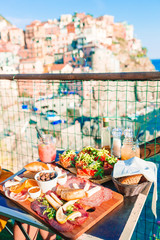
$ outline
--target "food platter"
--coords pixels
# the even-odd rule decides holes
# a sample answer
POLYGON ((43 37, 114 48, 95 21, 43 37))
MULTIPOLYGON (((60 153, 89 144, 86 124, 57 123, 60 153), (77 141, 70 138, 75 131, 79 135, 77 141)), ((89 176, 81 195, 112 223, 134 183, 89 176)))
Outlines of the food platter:
MULTIPOLYGON (((114 209, 120 204, 123 202, 123 196, 120 194, 104 187, 103 186, 99 186, 100 190, 101 192, 93 194, 93 192, 91 196, 87 195, 85 195, 89 197, 80 198, 82 199, 77 200, 76 204, 79 203, 82 205, 87 215, 87 217, 83 223, 76 226, 70 231, 63 231, 59 230, 53 225, 50 224, 50 221, 47 221, 43 216, 43 214, 38 214, 35 210, 33 206, 36 205, 36 200, 34 200, 29 198, 24 201, 15 200, 11 199, 11 201, 12 201, 44 224, 51 228, 51 229, 59 235, 60 235, 65 239, 76 239, 82 234, 92 227, 100 220, 106 215, 114 209), (91 206, 91 201, 90 197, 95 199, 99 199, 98 195, 99 196, 103 196, 102 192, 103 194, 104 192, 104 201, 95 204, 96 200, 92 202, 94 202, 95 206, 91 206)), ((67 174, 67 180, 66 185, 67 183, 70 188, 74 188, 72 187, 73 183, 82 184, 84 181, 86 186, 86 182, 89 182, 90 188, 88 191, 95 189, 98 185, 95 184, 77 177, 71 173, 67 172, 69 171, 61 170, 67 174)), ((4 188, 5 184, 7 180, 0 185, 0 192, 4 195, 6 196, 4 188)), ((54 164, 50 164, 50 165, 53 169, 55 172, 55 167, 58 167, 54 164)), ((23 174, 19 176, 23 179, 23 174)), ((28 184, 32 182, 30 180, 29 183, 27 181, 27 185, 28 184)), ((56 188, 57 186, 61 186, 56 184, 56 188)), ((25 169, 24 171, 24 176, 25 174, 25 169)), ((48 191, 47 193, 44 194, 48 194, 48 191)), ((71 190, 74 191, 73 189, 71 190)))
MULTIPOLYGON (((111 180, 111 178, 112 180, 111 175, 107 175, 105 176, 101 179, 97 179, 89 178, 90 181, 97 184, 102 184, 111 180)), ((77 175, 77 173, 76 168, 72 167, 70 167, 65 170, 67 170, 75 175, 77 175)), ((57 164, 63 167, 60 162, 59 160, 57 163, 57 164)))
POLYGON ((73 150, 68 150, 59 155, 59 160, 57 163, 65 169, 76 175, 76 176, 85 178, 90 179, 90 181, 94 183, 101 184, 111 180, 111 174, 113 170, 114 165, 118 160, 117 158, 112 155, 110 155, 108 150, 102 149, 98 149, 88 146, 89 147, 85 147, 79 152, 78 153, 73 150))

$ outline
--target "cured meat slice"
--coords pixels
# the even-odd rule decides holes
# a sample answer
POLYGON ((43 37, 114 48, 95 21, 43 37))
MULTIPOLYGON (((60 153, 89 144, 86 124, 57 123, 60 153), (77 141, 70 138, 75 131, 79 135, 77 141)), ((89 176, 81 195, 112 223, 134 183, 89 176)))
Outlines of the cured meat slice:
POLYGON ((74 229, 74 225, 72 224, 68 221, 66 223, 62 224, 58 223, 56 220, 52 219, 51 220, 47 219, 46 219, 49 224, 58 231, 64 232, 71 231, 74 229))
POLYGON ((91 184, 93 183, 90 183, 87 179, 74 177, 75 176, 68 176, 68 178, 66 184, 62 186, 65 187, 74 188, 73 184, 76 183, 80 189, 83 189, 85 186, 87 182, 91 184))
POLYGON ((36 200, 32 202, 31 205, 32 210, 34 210, 39 216, 43 218, 54 228, 58 231, 66 232, 67 231, 72 231, 74 227, 73 225, 68 222, 67 222, 63 224, 58 223, 57 221, 53 219, 49 220, 47 216, 47 214, 43 214, 43 213, 46 209, 47 207, 40 203, 40 202, 36 200))
POLYGON ((80 200, 81 203, 88 206, 92 207, 96 207, 101 205, 103 202, 107 201, 112 198, 112 191, 109 189, 102 187, 101 186, 101 190, 100 190, 91 196, 87 198, 87 197, 80 200))
POLYGON ((6 191, 5 189, 5 194, 7 197, 16 201, 23 201, 27 200, 28 196, 28 191, 25 189, 19 193, 15 193, 11 192, 7 189, 6 191))
POLYGON ((46 206, 40 203, 40 202, 36 200, 32 202, 31 205, 32 210, 34 210, 39 216, 44 217, 43 213, 46 209, 46 206))
POLYGON ((46 213, 44 215, 43 212, 45 211, 46 207, 38 201, 36 200, 32 202, 31 205, 32 210, 33 210, 40 216, 46 220, 52 227, 58 231, 64 232, 71 231, 73 230, 76 225, 80 225, 87 219, 88 215, 88 213, 82 208, 80 204, 76 204, 75 207, 76 207, 76 211, 80 211, 82 215, 83 216, 79 217, 73 221, 69 221, 69 219, 66 223, 62 224, 58 223, 55 219, 51 219, 49 220, 46 213))
MULTIPOLYGON (((103 202, 107 201, 112 198, 112 191, 109 189, 102 186, 101 185, 101 190, 100 190, 94 194, 92 196, 81 199, 80 202, 85 205, 92 207, 100 206, 103 202)), ((90 182, 86 179, 82 178, 78 178, 73 176, 69 176, 67 182, 63 187, 74 188, 73 183, 76 183, 80 189, 84 189, 85 186, 88 181, 90 184, 90 189, 98 185, 95 184, 90 182)))
POLYGON ((69 221, 69 220, 67 221, 74 225, 82 225, 88 217, 90 215, 85 211, 84 207, 83 209, 82 207, 79 203, 75 203, 74 205, 79 212, 81 212, 81 217, 76 218, 74 221, 69 221))

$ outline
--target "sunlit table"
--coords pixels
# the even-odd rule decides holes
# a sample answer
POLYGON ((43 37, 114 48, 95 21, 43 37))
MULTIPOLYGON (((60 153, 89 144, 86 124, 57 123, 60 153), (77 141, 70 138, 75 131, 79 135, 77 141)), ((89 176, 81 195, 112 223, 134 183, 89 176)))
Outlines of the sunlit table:
MULTIPOLYGON (((107 215, 93 227, 84 234, 79 237, 78 240, 100 239, 107 240, 129 240, 131 237, 145 202, 151 186, 151 183, 149 183, 142 193, 137 196, 124 198, 124 202, 107 215)), ((26 212, 19 207, 10 200, 0 194, 0 215, 2 215, 15 220, 19 225, 24 234, 26 234, 20 223, 26 223, 36 227, 40 229, 46 230, 52 232, 52 230, 46 226, 26 212)), ((116 191, 112 182, 110 181, 102 185, 116 191)), ((23 169, 17 173, 20 174, 24 171, 23 169)), ((29 240, 29 236, 26 235, 26 238, 29 240)))

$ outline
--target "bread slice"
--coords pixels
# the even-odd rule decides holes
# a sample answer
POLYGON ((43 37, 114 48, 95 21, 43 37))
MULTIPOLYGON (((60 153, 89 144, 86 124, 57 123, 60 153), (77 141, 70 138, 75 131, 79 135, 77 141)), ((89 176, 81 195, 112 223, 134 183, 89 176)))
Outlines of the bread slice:
POLYGON ((49 170, 49 169, 48 165, 42 162, 32 162, 24 166, 25 169, 29 171, 36 172, 38 172, 44 170, 49 170))
POLYGON ((27 178, 34 179, 35 176, 37 172, 32 172, 27 170, 27 172, 26 170, 23 174, 23 177, 27 178))
POLYGON ((67 190, 62 190, 61 194, 61 198, 66 201, 74 200, 77 199, 81 199, 85 197, 86 197, 85 191, 82 189, 71 189, 67 190))
POLYGON ((119 182, 123 183, 121 184, 135 185, 139 183, 141 178, 143 175, 141 174, 138 174, 134 175, 125 177, 119 178, 119 182))

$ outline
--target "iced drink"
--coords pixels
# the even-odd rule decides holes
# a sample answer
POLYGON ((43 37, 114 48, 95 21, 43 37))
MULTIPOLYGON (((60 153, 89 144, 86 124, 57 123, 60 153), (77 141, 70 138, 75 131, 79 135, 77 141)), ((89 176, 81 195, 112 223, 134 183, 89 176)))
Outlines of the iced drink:
POLYGON ((124 130, 124 134, 125 138, 124 137, 123 145, 121 149, 121 160, 127 160, 134 157, 139 157, 140 159, 140 150, 137 139, 135 142, 133 139, 133 133, 132 129, 129 128, 124 130))
POLYGON ((121 160, 127 160, 133 157, 139 157, 140 159, 140 148, 138 147, 134 147, 131 145, 126 145, 122 147, 121 150, 121 160))
POLYGON ((51 162, 55 161, 56 155, 56 145, 55 141, 52 136, 53 135, 45 135, 44 141, 40 140, 39 139, 38 147, 39 157, 41 161, 47 163, 51 163, 51 162))

